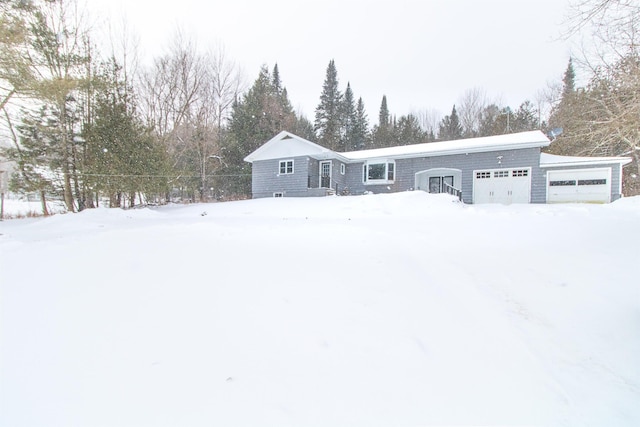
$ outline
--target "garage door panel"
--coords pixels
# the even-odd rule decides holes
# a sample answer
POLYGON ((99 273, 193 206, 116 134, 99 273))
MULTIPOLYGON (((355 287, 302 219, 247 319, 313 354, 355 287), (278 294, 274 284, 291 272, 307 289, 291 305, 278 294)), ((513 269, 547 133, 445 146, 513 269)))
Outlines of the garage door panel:
POLYGON ((607 203, 610 201, 611 187, 611 168, 601 168, 599 169, 565 170, 547 171, 547 203, 607 203))
POLYGON ((506 169, 484 170, 474 171, 473 180, 474 178, 473 203, 501 203, 505 204, 516 203, 530 203, 531 175, 531 171, 528 167, 518 169, 506 169))

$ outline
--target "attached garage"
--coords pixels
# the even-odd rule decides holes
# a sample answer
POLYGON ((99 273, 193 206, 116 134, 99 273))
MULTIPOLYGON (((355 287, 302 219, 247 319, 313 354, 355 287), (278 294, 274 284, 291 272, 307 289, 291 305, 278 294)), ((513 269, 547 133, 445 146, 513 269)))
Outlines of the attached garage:
POLYGON ((547 174, 547 203, 609 203, 611 198, 611 168, 600 168, 596 169, 558 170, 550 170, 547 174))
POLYGON ((473 170, 473 204, 486 203, 500 203, 504 204, 519 203, 529 203, 531 191, 531 168, 517 168, 509 169, 473 170))
POLYGON ((552 155, 547 153, 542 153, 540 159, 540 168, 546 172, 546 203, 608 203, 616 200, 622 196, 622 167, 632 160, 624 157, 576 157, 552 155))

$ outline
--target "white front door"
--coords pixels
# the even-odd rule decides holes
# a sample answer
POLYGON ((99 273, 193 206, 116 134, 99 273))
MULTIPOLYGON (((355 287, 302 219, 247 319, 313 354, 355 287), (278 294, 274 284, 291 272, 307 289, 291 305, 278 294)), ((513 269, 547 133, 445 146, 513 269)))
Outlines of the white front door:
POLYGON ((517 203, 530 203, 531 181, 531 168, 518 168, 516 169, 506 169, 478 170, 473 172, 473 203, 500 203, 504 204, 517 203))

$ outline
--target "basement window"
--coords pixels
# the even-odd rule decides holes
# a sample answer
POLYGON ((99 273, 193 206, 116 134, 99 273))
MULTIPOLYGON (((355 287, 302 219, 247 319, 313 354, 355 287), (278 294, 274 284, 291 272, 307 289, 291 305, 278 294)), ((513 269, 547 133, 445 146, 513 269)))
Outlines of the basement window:
POLYGON ((279 162, 279 173, 280 175, 293 174, 294 172, 294 161, 292 160, 284 160, 279 162))
POLYGON ((365 184, 383 184, 392 183, 395 179, 395 163, 392 161, 385 161, 383 162, 369 162, 364 165, 363 170, 363 180, 365 184))
POLYGON ((284 197, 284 193, 282 192, 274 192, 273 195, 274 198, 280 198, 284 197))

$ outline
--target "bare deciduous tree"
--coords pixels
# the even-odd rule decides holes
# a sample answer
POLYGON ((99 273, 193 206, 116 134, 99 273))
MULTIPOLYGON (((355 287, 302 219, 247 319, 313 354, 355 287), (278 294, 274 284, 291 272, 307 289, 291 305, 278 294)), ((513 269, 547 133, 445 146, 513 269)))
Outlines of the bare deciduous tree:
POLYGON ((189 193, 192 198, 198 192, 200 200, 204 200, 207 192, 209 171, 222 164, 223 159, 219 152, 227 120, 232 106, 241 87, 240 71, 237 65, 229 59, 222 47, 205 54, 198 53, 195 45, 178 32, 167 54, 155 60, 153 66, 144 72, 141 79, 142 104, 147 123, 153 127, 158 138, 165 146, 172 160, 177 179, 180 178, 180 183, 190 188, 189 193))
POLYGON ((477 88, 473 88, 465 91, 463 95, 459 99, 458 104, 458 113, 463 130, 463 136, 469 138, 475 137, 479 135, 482 113, 488 103, 486 93, 483 89, 477 88))
POLYGON ((418 120, 420 127, 428 134, 435 137, 437 133, 438 126, 444 115, 439 111, 435 109, 424 109, 424 110, 413 112, 412 113, 418 120))

